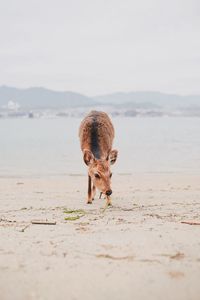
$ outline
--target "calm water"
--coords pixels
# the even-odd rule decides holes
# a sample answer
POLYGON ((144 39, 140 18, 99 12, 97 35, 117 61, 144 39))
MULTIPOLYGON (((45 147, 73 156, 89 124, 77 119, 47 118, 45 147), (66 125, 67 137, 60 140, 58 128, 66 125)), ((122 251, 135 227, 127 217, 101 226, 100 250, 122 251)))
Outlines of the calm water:
MULTIPOLYGON (((196 118, 114 118, 113 121, 116 131, 116 136, 114 145, 119 151, 119 160, 113 168, 115 173, 179 173, 200 174, 200 119, 196 118)), ((74 118, 60 118, 56 119, 4 119, 0 120, 0 177, 30 176, 53 176, 69 174, 86 174, 86 168, 82 160, 78 137, 78 128, 81 120, 74 118)))

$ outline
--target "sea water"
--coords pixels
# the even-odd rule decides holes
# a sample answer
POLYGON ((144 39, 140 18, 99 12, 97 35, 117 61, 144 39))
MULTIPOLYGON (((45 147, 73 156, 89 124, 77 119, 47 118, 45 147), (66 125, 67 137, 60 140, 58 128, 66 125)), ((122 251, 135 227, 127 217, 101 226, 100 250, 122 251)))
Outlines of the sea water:
MULTIPOLYGON (((148 173, 167 173, 200 174, 200 118, 166 117, 158 117, 154 118, 140 117, 133 118, 123 117, 112 118, 116 134, 113 147, 119 150, 119 155, 118 160, 113 168, 115 173, 127 174, 148 173)), ((86 174, 86 167, 83 162, 78 135, 78 130, 81 120, 78 118, 70 118, 32 119, 20 118, 18 119, 0 119, 0 177, 18 177, 22 176, 31 177, 60 176, 69 175, 86 174)))

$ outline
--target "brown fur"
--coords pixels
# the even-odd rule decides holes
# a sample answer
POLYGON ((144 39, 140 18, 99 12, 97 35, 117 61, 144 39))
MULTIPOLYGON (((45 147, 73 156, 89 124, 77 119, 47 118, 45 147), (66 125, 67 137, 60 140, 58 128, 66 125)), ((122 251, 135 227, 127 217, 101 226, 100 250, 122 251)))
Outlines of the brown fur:
POLYGON ((110 119, 106 113, 102 112, 95 111, 91 111, 83 120, 80 125, 79 134, 80 142, 84 161, 88 167, 88 203, 92 203, 97 188, 104 194, 111 192, 111 178, 110 165, 115 163, 117 156, 117 150, 112 150, 112 145, 114 137, 114 128, 110 119))

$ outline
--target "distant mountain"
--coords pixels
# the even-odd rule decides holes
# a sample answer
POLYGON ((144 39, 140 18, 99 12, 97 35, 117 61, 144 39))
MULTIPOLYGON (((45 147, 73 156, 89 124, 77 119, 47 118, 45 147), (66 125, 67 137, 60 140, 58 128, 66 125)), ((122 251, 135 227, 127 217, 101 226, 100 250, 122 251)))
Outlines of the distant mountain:
POLYGON ((21 107, 29 109, 34 108, 50 108, 50 109, 74 107, 91 106, 95 104, 95 100, 92 99, 81 94, 67 91, 65 92, 55 91, 40 87, 36 87, 25 89, 20 89, 12 87, 2 86, 0 88, 0 107, 5 106, 10 102, 17 102, 21 107))
POLYGON ((94 100, 102 104, 110 104, 119 106, 124 104, 138 108, 165 108, 172 108, 170 109, 178 108, 182 108, 194 106, 200 106, 200 95, 192 95, 182 96, 174 94, 166 94, 166 93, 147 91, 149 92, 134 92, 124 93, 122 92, 104 95, 94 97, 94 100))
POLYGON ((36 87, 24 89, 20 89, 6 86, 0 86, 0 107, 11 107, 18 107, 18 105, 23 109, 60 109, 82 107, 86 107, 105 106, 109 105, 118 109, 124 108, 131 110, 139 109, 150 110, 158 109, 165 110, 170 110, 174 111, 178 109, 184 110, 185 109, 191 109, 195 110, 200 108, 200 95, 192 95, 182 96, 174 94, 169 94, 158 92, 146 91, 148 92, 131 92, 127 93, 121 92, 93 97, 88 97, 78 93, 66 91, 60 92, 40 87, 36 87))

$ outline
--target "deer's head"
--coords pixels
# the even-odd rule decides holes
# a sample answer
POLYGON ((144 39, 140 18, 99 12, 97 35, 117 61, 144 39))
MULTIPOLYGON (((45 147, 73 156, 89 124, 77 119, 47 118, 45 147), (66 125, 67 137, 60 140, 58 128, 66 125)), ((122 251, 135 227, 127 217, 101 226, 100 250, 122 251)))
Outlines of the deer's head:
POLYGON ((88 173, 91 178, 93 183, 96 187, 98 189, 104 194, 108 196, 112 194, 111 184, 111 180, 112 174, 110 169, 110 165, 112 165, 116 162, 117 158, 118 152, 117 150, 111 150, 107 158, 103 159, 96 159, 93 154, 90 150, 84 150, 83 153, 83 158, 85 163, 88 167, 88 173))

